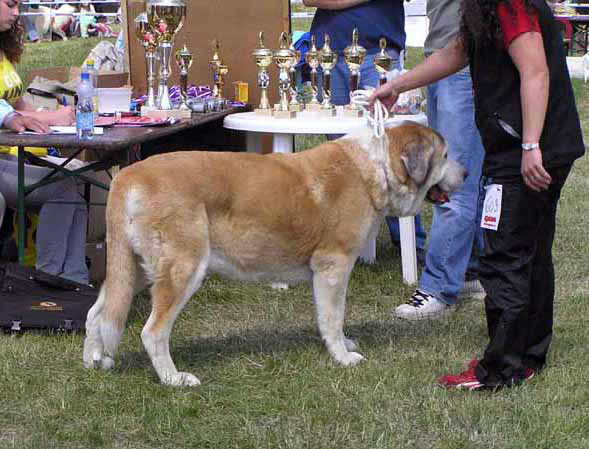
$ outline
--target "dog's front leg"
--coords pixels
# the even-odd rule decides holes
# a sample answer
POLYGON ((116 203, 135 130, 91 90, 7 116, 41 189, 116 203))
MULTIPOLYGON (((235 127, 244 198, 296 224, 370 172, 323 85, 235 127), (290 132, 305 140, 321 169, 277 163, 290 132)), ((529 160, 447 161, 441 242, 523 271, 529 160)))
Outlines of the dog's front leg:
POLYGON ((343 365, 354 365, 363 360, 363 355, 351 351, 355 348, 355 344, 344 336, 343 328, 345 315, 345 305, 348 282, 354 261, 344 256, 328 256, 326 257, 314 258, 313 265, 313 289, 317 312, 317 321, 320 334, 334 360, 343 365))

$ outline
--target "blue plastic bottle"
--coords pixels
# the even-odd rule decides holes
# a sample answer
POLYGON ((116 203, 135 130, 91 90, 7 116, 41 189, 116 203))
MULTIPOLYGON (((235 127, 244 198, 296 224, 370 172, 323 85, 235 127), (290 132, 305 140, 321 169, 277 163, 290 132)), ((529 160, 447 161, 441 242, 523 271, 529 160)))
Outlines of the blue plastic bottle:
POLYGON ((90 80, 94 89, 93 94, 95 121, 98 116, 99 112, 98 93, 98 72, 94 65, 94 60, 89 58, 86 61, 85 67, 82 69, 82 73, 87 72, 90 74, 90 80))
POLYGON ((93 138, 94 128, 94 122, 95 118, 94 111, 94 103, 93 99, 94 93, 94 89, 91 82, 89 73, 83 72, 81 75, 81 80, 78 86, 77 92, 78 100, 76 107, 76 132, 79 139, 86 140, 93 138))

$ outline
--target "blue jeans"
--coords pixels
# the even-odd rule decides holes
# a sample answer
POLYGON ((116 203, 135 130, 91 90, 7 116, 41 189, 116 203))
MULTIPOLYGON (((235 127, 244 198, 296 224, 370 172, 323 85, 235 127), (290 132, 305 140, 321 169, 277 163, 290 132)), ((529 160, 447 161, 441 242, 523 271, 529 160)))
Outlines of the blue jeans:
MULTIPOLYGON (((78 192, 78 188, 73 178, 66 178, 60 181, 37 188, 26 197, 26 206, 40 207, 40 213, 36 239, 36 269, 80 283, 87 284, 89 280, 89 272, 85 262, 86 250, 87 208, 85 204, 77 204, 81 199, 78 192), (49 201, 62 201, 67 203, 53 203, 49 201)), ((5 198, 7 206, 15 208, 17 203, 17 159, 7 156, 0 159, 0 191, 5 198)), ((25 184, 30 184, 38 182, 54 169, 25 164, 25 184)))
MULTIPOLYGON (((350 72, 346 64, 342 55, 339 54, 337 64, 331 72, 331 102, 336 105, 344 105, 350 103, 350 72)), ((367 87, 376 87, 378 84, 379 76, 374 67, 373 61, 377 53, 367 54, 361 66, 360 71, 359 89, 363 89, 367 87)), ((400 232, 398 218, 387 216, 386 221, 391 237, 393 244, 400 245, 400 232)), ((419 215, 415 216, 416 236, 416 247, 421 250, 425 249, 426 233, 421 224, 421 220, 419 215)), ((388 54, 393 58, 393 68, 400 69, 399 58, 399 54, 392 50, 388 50, 388 54)), ((340 136, 329 135, 330 139, 336 138, 340 136)), ((318 90, 321 92, 320 85, 318 90)), ((321 77, 318 77, 320 83, 321 77)))
POLYGON ((472 85, 469 69, 467 68, 427 87, 427 112, 429 125, 441 133, 448 143, 449 157, 463 165, 467 171, 468 175, 462 188, 450 196, 450 202, 434 206, 434 210, 425 267, 419 282, 419 289, 426 293, 430 294, 450 305, 456 303, 458 293, 464 283, 466 271, 477 273, 478 255, 483 248, 482 232, 480 225, 481 209, 479 201, 479 185, 484 154, 484 149, 474 121, 474 109, 472 85))

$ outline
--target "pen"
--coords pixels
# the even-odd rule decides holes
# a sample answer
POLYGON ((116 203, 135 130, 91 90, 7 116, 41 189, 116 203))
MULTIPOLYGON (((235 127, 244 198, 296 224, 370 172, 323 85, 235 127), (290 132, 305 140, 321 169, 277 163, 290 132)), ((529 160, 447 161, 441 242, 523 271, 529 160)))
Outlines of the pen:
POLYGON ((65 95, 63 95, 63 106, 67 106, 67 99, 65 95))

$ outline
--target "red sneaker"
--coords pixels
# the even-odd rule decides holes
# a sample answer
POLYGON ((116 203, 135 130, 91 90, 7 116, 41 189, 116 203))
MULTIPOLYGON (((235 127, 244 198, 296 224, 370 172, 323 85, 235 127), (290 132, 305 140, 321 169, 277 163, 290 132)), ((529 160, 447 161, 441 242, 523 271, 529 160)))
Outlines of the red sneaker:
POLYGON ((526 367, 524 371, 524 379, 525 381, 530 380, 535 376, 535 370, 531 368, 527 367, 526 367))
POLYGON ((473 359, 469 361, 467 366, 469 370, 474 370, 479 363, 480 361, 480 359, 473 359))
POLYGON ((455 375, 448 375, 442 376, 439 380, 440 385, 451 390, 452 388, 461 389, 476 390, 484 387, 484 384, 479 381, 475 374, 475 370, 476 364, 472 367, 471 367, 473 360, 469 364, 469 369, 459 374, 455 375))

